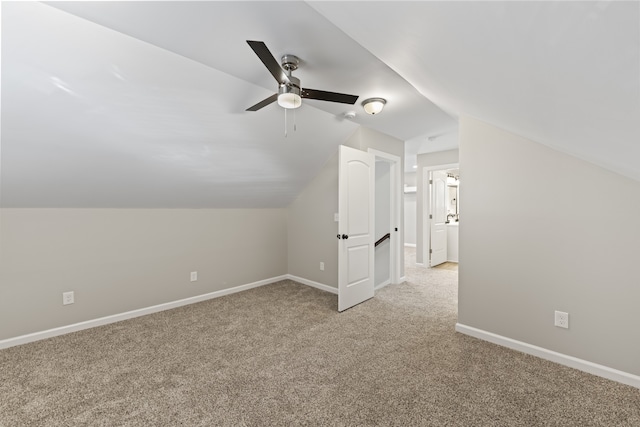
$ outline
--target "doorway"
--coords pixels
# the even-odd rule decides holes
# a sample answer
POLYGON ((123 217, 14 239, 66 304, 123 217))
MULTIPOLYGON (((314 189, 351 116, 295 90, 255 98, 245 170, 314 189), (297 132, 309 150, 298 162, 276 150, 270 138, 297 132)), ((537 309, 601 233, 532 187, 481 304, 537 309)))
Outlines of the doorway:
POLYGON ((375 200, 375 233, 374 264, 374 281, 376 290, 388 285, 400 283, 403 270, 404 258, 401 225, 402 183, 400 157, 372 149, 367 150, 375 155, 376 165, 375 200))
POLYGON ((458 263, 458 257, 459 196, 459 164, 447 164, 427 167, 423 168, 422 181, 422 229, 423 233, 422 246, 422 262, 424 266, 430 268, 449 263, 458 263))
POLYGON ((338 278, 338 310, 343 311, 374 296, 375 290, 392 283, 399 283, 402 272, 403 255, 400 251, 401 245, 400 223, 401 213, 401 159, 394 155, 371 149, 366 152, 340 145, 339 158, 339 220, 337 237, 339 241, 338 278), (378 269, 383 271, 376 287, 375 268, 375 242, 386 245, 388 249, 387 255, 381 252, 378 269), (375 209, 375 199, 376 181, 375 162, 380 162, 380 191, 386 201, 379 204, 379 213, 375 209), (381 217, 379 230, 385 230, 384 238, 375 237, 376 214, 381 217))

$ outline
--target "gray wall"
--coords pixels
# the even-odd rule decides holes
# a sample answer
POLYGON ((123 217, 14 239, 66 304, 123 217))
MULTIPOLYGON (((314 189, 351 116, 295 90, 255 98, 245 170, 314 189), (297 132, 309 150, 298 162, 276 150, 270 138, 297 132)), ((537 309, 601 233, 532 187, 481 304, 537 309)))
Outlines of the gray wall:
POLYGON ((417 233, 416 213, 417 209, 416 199, 417 195, 415 191, 410 193, 404 193, 403 197, 404 203, 404 237, 405 245, 416 245, 417 233))
POLYGON ((640 341, 638 337, 640 290, 640 270, 637 265, 640 236, 640 183, 471 118, 462 118, 460 135, 460 171, 464 185, 460 186, 464 217, 460 224, 459 323, 636 375, 640 375, 640 341), (553 327, 554 310, 569 312, 569 330, 553 327))
POLYGON ((405 172, 404 174, 405 186, 416 186, 417 172, 405 172))
MULTIPOLYGON (((289 273, 295 276, 337 288, 338 284, 338 241, 336 237, 339 224, 334 221, 334 213, 338 213, 338 157, 337 150, 335 155, 327 162, 320 173, 288 208, 288 261, 289 273), (320 261, 325 262, 325 272, 319 270, 320 261), (311 246, 308 242, 314 242, 311 246)), ((404 142, 370 129, 360 127, 343 145, 366 151, 371 148, 404 158, 404 142)), ((404 260, 401 258, 401 276, 404 275, 404 260)))
POLYGON ((338 153, 336 152, 325 164, 322 170, 287 209, 288 245, 288 269, 290 274, 299 277, 337 288, 338 284, 338 245, 336 236, 338 231, 338 222, 334 222, 334 214, 338 212, 338 153), (325 266, 324 272, 319 269, 320 262, 324 262, 325 266))
POLYGON ((423 182, 424 168, 427 167, 452 164, 458 163, 459 159, 459 152, 457 149, 438 152, 419 154, 417 157, 417 165, 416 184, 417 188, 416 195, 416 262, 421 263, 428 264, 428 257, 426 257, 425 244, 424 230, 424 213, 423 204, 424 194, 427 189, 423 188, 423 182))
POLYGON ((401 171, 404 171, 404 142, 388 135, 365 127, 360 127, 352 135, 344 144, 344 145, 364 151, 366 151, 370 148, 400 157, 402 165, 401 171))
MULTIPOLYGON (((338 166, 337 151, 321 172, 289 207, 281 209, 23 209, 0 209, 0 340, 134 310, 290 274, 337 287, 337 225, 333 216, 338 210, 338 166), (63 306, 61 300, 64 291, 75 291, 76 304, 63 306), (198 282, 189 282, 190 271, 198 271, 198 282), (320 260, 325 263, 325 272, 319 270, 320 260)), ((366 150, 370 147, 403 157, 404 143, 377 132, 361 128, 352 135, 348 144, 366 150)))
POLYGON ((148 209, 1 209, 0 217, 0 340, 207 293, 284 275, 287 271, 286 209, 230 209, 226 210, 148 209), (62 291, 75 291, 75 305, 62 306, 62 291), (198 282, 190 282, 190 271, 198 271, 198 282))

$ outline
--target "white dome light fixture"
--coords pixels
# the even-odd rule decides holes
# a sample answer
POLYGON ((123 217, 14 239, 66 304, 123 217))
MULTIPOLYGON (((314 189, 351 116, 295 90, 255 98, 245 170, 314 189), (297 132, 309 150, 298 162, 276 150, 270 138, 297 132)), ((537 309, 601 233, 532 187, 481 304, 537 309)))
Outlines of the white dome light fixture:
POLYGON ((364 109, 367 114, 374 115, 380 113, 386 104, 386 100, 382 98, 370 98, 363 101, 362 105, 364 109))
POLYGON ((279 94, 277 102, 282 107, 288 109, 293 109, 301 107, 301 96, 294 93, 282 93, 284 94, 279 94))

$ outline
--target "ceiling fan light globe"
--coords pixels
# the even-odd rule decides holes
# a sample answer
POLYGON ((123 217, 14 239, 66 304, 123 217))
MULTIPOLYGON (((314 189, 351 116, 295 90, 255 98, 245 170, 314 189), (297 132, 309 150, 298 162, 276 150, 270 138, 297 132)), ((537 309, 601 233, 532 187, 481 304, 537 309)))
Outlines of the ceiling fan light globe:
POLYGON ((301 107, 301 96, 295 93, 280 93, 278 97, 277 101, 280 106, 287 109, 293 109, 301 107))

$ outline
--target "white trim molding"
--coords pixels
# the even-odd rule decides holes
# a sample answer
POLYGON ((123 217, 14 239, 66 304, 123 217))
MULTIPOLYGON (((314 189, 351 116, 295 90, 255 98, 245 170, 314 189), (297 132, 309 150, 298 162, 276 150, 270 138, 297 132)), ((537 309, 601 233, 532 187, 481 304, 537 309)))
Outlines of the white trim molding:
POLYGON ((158 312, 212 299, 239 292, 281 281, 287 279, 288 274, 276 277, 262 280, 251 283, 187 298, 121 313, 81 322, 11 338, 0 340, 0 349, 3 349, 36 341, 70 333, 99 326, 105 325, 158 312))
POLYGON ((334 287, 324 284, 307 279, 296 276, 287 273, 286 278, 288 279, 309 286, 337 295, 338 289, 334 287))
POLYGON ((0 340, 0 350, 11 347, 87 329, 105 325, 129 319, 175 308, 224 296, 236 293, 285 280, 292 280, 330 293, 337 294, 337 288, 288 274, 284 275, 262 280, 247 284, 174 301, 103 317, 85 321, 11 338, 0 340))
POLYGON ((502 346, 528 354, 585 372, 605 378, 640 389, 640 376, 632 374, 594 363, 523 342, 519 341, 479 329, 458 323, 456 323, 455 330, 463 334, 467 335, 502 346))
POLYGON ((414 243, 404 243, 405 248, 406 247, 410 247, 415 248, 418 246, 414 243))

